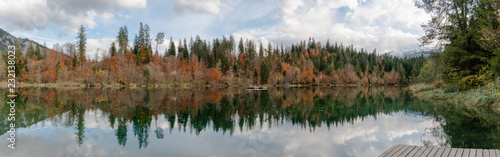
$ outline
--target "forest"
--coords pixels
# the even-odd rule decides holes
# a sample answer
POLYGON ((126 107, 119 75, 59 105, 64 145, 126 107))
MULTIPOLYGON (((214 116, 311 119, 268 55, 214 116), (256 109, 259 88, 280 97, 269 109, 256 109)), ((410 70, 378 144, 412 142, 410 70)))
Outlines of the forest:
MULTIPOLYGON (((101 57, 97 56, 90 60, 86 55, 86 31, 82 24, 79 30, 76 43, 68 43, 61 45, 56 45, 51 49, 41 47, 37 44, 30 44, 25 53, 20 48, 16 49, 16 73, 20 82, 31 84, 60 83, 74 83, 92 85, 115 84, 127 85, 131 84, 144 85, 164 84, 173 85, 299 85, 388 85, 408 84, 417 80, 425 60, 423 56, 415 58, 400 58, 384 55, 379 55, 374 49, 371 53, 363 49, 357 49, 352 45, 344 45, 328 41, 324 44, 317 42, 312 38, 287 46, 268 43, 267 45, 250 40, 236 39, 232 36, 213 39, 212 41, 204 40, 197 36, 188 40, 179 40, 177 46, 170 37, 169 47, 163 51, 157 49, 153 50, 152 45, 165 43, 165 36, 163 32, 158 33, 153 41, 148 24, 140 24, 140 28, 133 41, 128 41, 129 32, 126 25, 120 28, 115 41, 110 46, 109 50, 101 51, 101 57)), ((16 47, 20 44, 16 42, 16 47)))
POLYGON ((259 41, 236 39, 231 35, 209 40, 197 36, 178 40, 178 45, 172 38, 168 41, 164 32, 158 32, 154 37, 148 24, 140 23, 138 32, 134 34, 134 41, 129 41, 130 34, 126 25, 119 28, 115 41, 105 50, 98 51, 95 57, 86 56, 87 33, 85 27, 81 25, 75 42, 56 45, 51 49, 32 43, 25 52, 21 52, 19 41, 16 41, 16 73, 19 82, 31 84, 60 83, 71 83, 91 85, 107 85, 111 84, 136 85, 208 86, 219 85, 227 86, 236 85, 305 85, 309 86, 328 85, 404 85, 419 83, 434 83, 439 89, 444 83, 461 90, 480 87, 494 81, 500 75, 500 12, 498 8, 500 2, 492 0, 469 1, 465 0, 431 0, 429 1, 415 1, 415 5, 431 15, 431 20, 421 26, 426 33, 420 39, 421 45, 435 45, 436 51, 428 55, 431 57, 399 58, 380 54, 375 50, 368 50, 327 40, 324 44, 312 38, 288 45, 269 43, 265 45, 259 41), (169 47, 164 50, 158 50, 158 45, 169 41, 169 47))

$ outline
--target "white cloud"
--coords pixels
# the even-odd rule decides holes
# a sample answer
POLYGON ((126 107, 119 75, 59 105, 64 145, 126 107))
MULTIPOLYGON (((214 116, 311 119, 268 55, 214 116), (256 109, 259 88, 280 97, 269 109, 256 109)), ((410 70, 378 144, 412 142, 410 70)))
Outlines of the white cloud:
MULTIPOLYGON (((370 51, 375 48, 380 53, 396 50, 417 42, 418 37, 424 34, 419 25, 429 20, 429 16, 423 11, 413 6, 413 1, 387 0, 290 0, 268 1, 218 0, 178 0, 168 3, 178 15, 187 12, 193 13, 180 16, 167 14, 172 12, 167 10, 164 20, 154 20, 151 25, 154 29, 160 28, 165 30, 151 30, 154 31, 162 31, 176 38, 188 38, 192 36, 199 35, 208 40, 226 34, 233 34, 237 38, 253 39, 259 41, 288 45, 312 37, 323 43, 328 39, 333 42, 343 43, 347 45, 352 44, 358 48, 364 48, 370 51), (168 30, 177 30, 169 33, 168 30)), ((43 30, 56 31, 59 37, 73 36, 77 31, 78 26, 82 24, 89 30, 96 28, 101 23, 118 17, 125 20, 127 25, 136 25, 129 22, 140 22, 135 19, 127 20, 133 17, 143 17, 142 12, 121 12, 120 10, 127 9, 144 8, 148 5, 146 0, 114 0, 110 1, 102 0, 89 0, 85 1, 71 0, 48 1, 44 0, 20 0, 16 1, 0 1, 0 26, 8 31, 24 31, 43 30)), ((155 12, 146 10, 144 14, 148 16, 165 15, 161 12, 155 12)), ((97 30, 105 36, 111 36, 104 30, 97 30)), ((149 5, 158 5, 159 2, 153 2, 149 5)), ((110 27, 105 26, 98 29, 106 29, 110 27)), ((159 52, 164 50, 161 44, 159 52)))
POLYGON ((100 53, 99 54, 98 56, 100 60, 101 59, 105 52, 106 54, 112 42, 113 42, 117 39, 113 38, 102 38, 100 39, 87 39, 87 46, 86 57, 89 59, 95 59, 96 55, 96 52, 100 53))
POLYGON ((147 1, 145 0, 114 0, 115 5, 119 6, 119 7, 127 9, 140 8, 146 8, 147 4, 147 1))
POLYGON ((181 13, 185 10, 192 11, 192 12, 201 13, 218 14, 221 10, 221 2, 218 0, 176 0, 174 8, 177 13, 181 13))
POLYGON ((117 0, 113 1, 99 0, 86 0, 88 1, 70 0, 52 1, 44 0, 20 0, 16 1, 0 1, 0 21, 3 21, 0 25, 10 31, 14 31, 21 30, 25 31, 44 30, 48 28, 50 23, 63 28, 59 33, 59 36, 68 36, 76 33, 76 28, 82 24, 92 29, 96 26, 95 17, 101 17, 101 20, 105 20, 111 17, 107 10, 111 9, 113 5, 117 8, 127 9, 136 8, 144 8, 146 5, 146 0, 133 0, 121 1, 117 0))
POLYGON ((66 36, 70 36, 77 33, 80 25, 84 25, 88 31, 88 29, 94 29, 97 24, 93 19, 97 14, 96 12, 92 10, 93 11, 87 11, 85 15, 77 16, 79 17, 67 16, 66 14, 62 14, 59 18, 60 19, 54 19, 58 21, 52 21, 58 24, 63 25, 67 25, 60 31, 58 36, 61 37, 66 36))
POLYGON ((343 0, 334 1, 320 0, 316 1, 308 0, 283 0, 278 2, 282 13, 281 23, 263 32, 272 32, 270 34, 259 36, 254 29, 246 32, 238 32, 238 34, 244 34, 259 37, 263 37, 272 42, 289 44, 308 39, 310 37, 314 37, 316 41, 320 41, 324 42, 328 39, 335 42, 340 42, 348 45, 352 44, 358 48, 364 48, 370 51, 376 48, 378 53, 384 53, 392 50, 396 50, 417 42, 418 37, 423 33, 420 28, 420 24, 427 21, 429 17, 424 11, 414 7, 412 1, 408 1, 390 0, 386 1, 380 0, 363 1, 343 0))
POLYGON ((105 22, 109 20, 115 16, 111 13, 107 12, 108 13, 104 13, 100 15, 100 18, 102 22, 105 22))

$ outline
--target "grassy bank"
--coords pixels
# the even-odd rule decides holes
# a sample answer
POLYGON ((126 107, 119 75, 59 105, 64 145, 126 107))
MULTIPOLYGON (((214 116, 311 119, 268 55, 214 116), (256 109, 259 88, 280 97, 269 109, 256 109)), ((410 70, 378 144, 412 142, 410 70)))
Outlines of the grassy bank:
POLYGON ((499 86, 492 83, 488 84, 490 85, 480 87, 476 89, 468 90, 464 91, 450 90, 450 86, 445 86, 437 88, 433 85, 429 84, 418 84, 412 85, 408 87, 414 98, 418 100, 440 105, 446 105, 452 109, 458 114, 462 114, 472 118, 476 118, 489 123, 493 123, 500 124, 500 90, 499 86))

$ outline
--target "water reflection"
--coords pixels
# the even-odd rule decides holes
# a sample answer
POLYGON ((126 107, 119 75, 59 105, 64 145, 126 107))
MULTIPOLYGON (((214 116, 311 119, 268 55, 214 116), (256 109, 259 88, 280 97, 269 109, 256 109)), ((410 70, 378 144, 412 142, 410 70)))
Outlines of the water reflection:
MULTIPOLYGON (((202 155, 227 156, 372 156, 380 153, 395 144, 432 145, 463 147, 498 148, 498 127, 485 125, 478 120, 457 117, 456 110, 422 103, 413 103, 402 90, 395 88, 339 88, 335 89, 319 88, 305 89, 289 88, 283 89, 271 88, 267 91, 248 91, 234 88, 224 89, 156 90, 64 89, 34 88, 21 90, 17 102, 16 126, 20 126, 19 141, 27 147, 19 146, 22 151, 32 147, 51 150, 45 155, 36 152, 37 156, 54 156, 49 153, 61 148, 61 154, 55 156, 137 156, 141 155, 160 156, 167 154, 174 156, 198 156, 202 155)), ((2 121, 1 126, 2 138, 6 136, 8 121, 2 121)), ((9 108, 4 104, 0 119, 6 119, 9 108)))

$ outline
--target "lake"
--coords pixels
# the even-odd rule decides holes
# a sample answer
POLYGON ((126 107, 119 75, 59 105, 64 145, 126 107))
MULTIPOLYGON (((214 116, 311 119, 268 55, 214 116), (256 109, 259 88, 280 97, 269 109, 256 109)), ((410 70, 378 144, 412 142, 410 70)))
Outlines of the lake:
POLYGON ((16 150, 8 148, 8 132, 10 123, 7 119, 10 107, 7 103, 7 90, 3 89, 2 107, 0 115, 1 123, 1 156, 163 156, 211 156, 223 157, 246 156, 250 157, 277 156, 377 156, 395 144, 404 144, 422 146, 437 146, 467 148, 500 148, 500 128, 488 119, 467 118, 467 111, 448 105, 436 105, 412 100, 411 95, 402 88, 388 87, 328 88, 283 88, 269 87, 267 91, 253 91, 237 88, 210 89, 206 88, 184 89, 95 89, 29 88, 18 89, 16 101, 16 150))

